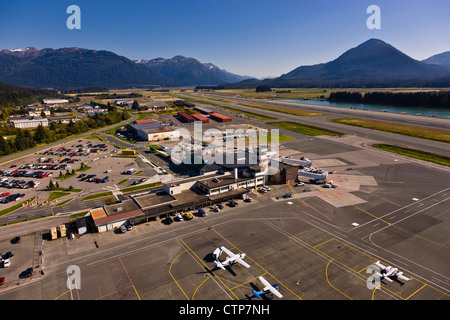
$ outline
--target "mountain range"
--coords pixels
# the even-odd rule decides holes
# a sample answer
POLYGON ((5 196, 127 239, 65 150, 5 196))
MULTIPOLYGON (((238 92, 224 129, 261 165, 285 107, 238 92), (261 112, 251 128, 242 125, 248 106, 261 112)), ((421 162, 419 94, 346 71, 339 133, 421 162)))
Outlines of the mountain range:
POLYGON ((252 77, 247 76, 242 76, 231 73, 216 66, 210 63, 203 63, 193 58, 189 58, 179 55, 178 55, 170 59, 158 58, 150 60, 139 60, 135 62, 144 65, 152 70, 161 74, 170 82, 176 85, 180 86, 213 85, 238 82, 252 77))
POLYGON ((44 49, 29 48, 0 51, 0 81, 13 85, 40 88, 72 89, 90 87, 124 88, 166 86, 215 86, 219 88, 253 88, 259 85, 267 85, 273 87, 355 87, 450 86, 450 52, 439 54, 422 61, 415 60, 384 41, 377 39, 371 39, 345 52, 333 61, 310 66, 301 66, 279 77, 262 80, 233 74, 210 63, 203 63, 193 58, 189 58, 178 55, 170 59, 159 58, 148 60, 132 60, 109 51, 78 48, 44 49))
POLYGON ((168 81, 161 75, 144 66, 136 64, 131 60, 108 51, 101 51, 78 48, 45 49, 26 48, 19 50, 1 50, 0 55, 0 81, 14 85, 41 88, 55 88, 60 89, 96 86, 117 88, 156 84, 169 85, 168 81))
POLYGON ((44 88, 70 89, 94 86, 112 88, 146 87, 163 86, 178 86, 215 85, 239 81, 249 78, 233 74, 221 69, 214 65, 201 63, 196 59, 177 56, 171 59, 157 58, 159 59, 134 61, 109 51, 78 48, 44 49, 40 50, 29 47, 29 48, 0 51, 0 81, 10 84, 29 87, 44 88))
POLYGON ((377 39, 371 39, 347 51, 333 61, 310 66, 301 66, 277 78, 260 81, 248 80, 224 86, 226 88, 249 88, 261 85, 276 87, 387 87, 412 86, 450 86, 450 66, 446 66, 445 59, 440 59, 440 54, 423 61, 415 60, 384 41, 377 39))
POLYGON ((443 53, 435 55, 427 59, 421 61, 429 64, 433 64, 450 67, 450 51, 448 51, 443 53))

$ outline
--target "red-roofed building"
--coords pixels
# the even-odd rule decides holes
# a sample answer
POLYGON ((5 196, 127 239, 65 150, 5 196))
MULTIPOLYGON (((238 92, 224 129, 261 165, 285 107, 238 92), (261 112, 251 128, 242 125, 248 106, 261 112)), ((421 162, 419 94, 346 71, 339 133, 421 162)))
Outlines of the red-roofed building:
POLYGON ((153 123, 155 121, 151 119, 146 119, 144 120, 136 120, 135 123, 136 124, 153 123))
POLYGON ((231 118, 217 113, 211 113, 210 116, 210 118, 219 122, 231 122, 232 120, 231 118))
POLYGON ((209 119, 206 117, 200 114, 193 114, 192 117, 197 121, 201 121, 203 123, 209 123, 209 119))
POLYGON ((183 112, 179 112, 178 115, 182 120, 183 121, 190 123, 192 123, 197 120, 196 119, 189 115, 183 112))

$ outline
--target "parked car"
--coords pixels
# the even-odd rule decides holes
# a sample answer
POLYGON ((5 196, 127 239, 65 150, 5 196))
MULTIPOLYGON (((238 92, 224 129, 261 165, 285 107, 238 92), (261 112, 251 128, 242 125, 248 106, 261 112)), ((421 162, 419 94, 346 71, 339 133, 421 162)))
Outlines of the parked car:
POLYGON ((0 286, 4 285, 5 281, 5 277, 0 277, 0 286))
POLYGON ((9 251, 4 254, 2 256, 3 259, 8 259, 14 256, 11 251, 9 251))
POLYGON ((230 207, 236 207, 238 204, 236 201, 232 200, 228 203, 230 207))
POLYGON ((203 217, 205 217, 207 215, 205 210, 200 208, 199 210, 198 208, 198 213, 203 217))
POLYGON ((17 244, 20 243, 20 238, 21 237, 17 236, 15 238, 11 240, 12 245, 13 244, 17 244))
POLYGON ((2 263, 3 264, 3 268, 6 268, 10 266, 11 264, 11 263, 10 259, 4 259, 2 263))
POLYGON ((187 220, 189 220, 193 219, 193 215, 189 212, 187 212, 183 214, 183 218, 187 220))
POLYGON ((22 272, 19 276, 19 278, 28 278, 32 276, 33 274, 33 268, 29 267, 31 268, 29 268, 22 272))
POLYGON ((170 217, 168 217, 164 219, 163 218, 162 222, 167 225, 169 225, 173 223, 173 219, 170 217))

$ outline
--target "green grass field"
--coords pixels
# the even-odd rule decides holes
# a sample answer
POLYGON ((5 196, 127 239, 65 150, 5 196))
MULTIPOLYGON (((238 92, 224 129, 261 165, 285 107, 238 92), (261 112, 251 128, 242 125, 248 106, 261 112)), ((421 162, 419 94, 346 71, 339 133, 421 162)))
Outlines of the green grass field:
POLYGON ((46 200, 49 202, 64 196, 72 194, 70 192, 66 192, 54 191, 53 193, 52 191, 48 199, 46 200))
POLYGON ((438 141, 450 143, 450 131, 427 128, 420 127, 408 125, 398 124, 385 122, 374 120, 358 119, 348 118, 339 119, 329 120, 331 122, 361 127, 371 129, 388 132, 411 136, 425 139, 438 141))
POLYGON ((112 195, 114 194, 110 191, 106 192, 105 192, 94 194, 87 196, 80 201, 86 201, 100 198, 107 197, 112 195))
POLYGON ((220 106, 220 108, 234 112, 241 114, 248 115, 246 116, 251 116, 257 119, 264 120, 275 120, 276 118, 263 115, 251 112, 245 111, 238 109, 222 106, 220 106))
POLYGON ((326 115, 326 114, 318 112, 309 111, 286 107, 278 106, 274 106, 257 103, 241 103, 241 105, 253 108, 261 109, 271 111, 287 114, 299 116, 322 116, 326 115))
POLYGON ((381 144, 375 144, 371 146, 373 147, 382 150, 406 156, 413 158, 422 160, 434 163, 445 166, 450 166, 450 157, 439 155, 418 150, 401 147, 391 145, 381 144))
POLYGON ((267 124, 274 126, 292 131, 303 134, 311 136, 327 135, 330 136, 342 136, 343 134, 339 132, 329 130, 317 127, 302 124, 295 122, 268 122, 267 124))
POLYGON ((162 183, 160 182, 155 182, 157 183, 152 183, 135 186, 122 189, 120 190, 124 193, 129 193, 134 191, 138 191, 140 190, 154 188, 162 186, 162 183))

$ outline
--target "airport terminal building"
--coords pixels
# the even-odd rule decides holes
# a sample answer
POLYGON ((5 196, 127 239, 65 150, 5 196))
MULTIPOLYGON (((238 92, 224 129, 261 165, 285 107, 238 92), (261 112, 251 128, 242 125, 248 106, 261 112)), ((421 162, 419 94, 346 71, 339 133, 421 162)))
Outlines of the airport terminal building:
POLYGON ((164 184, 161 188, 146 194, 133 196, 129 199, 115 204, 91 210, 90 215, 94 225, 96 232, 102 232, 120 227, 122 225, 133 224, 137 224, 159 219, 176 214, 211 206, 215 204, 239 198, 242 199, 256 188, 266 185, 266 177, 263 170, 247 170, 245 174, 239 176, 237 168, 232 172, 226 172, 222 174, 209 174, 199 177, 194 177, 171 182, 164 184))

